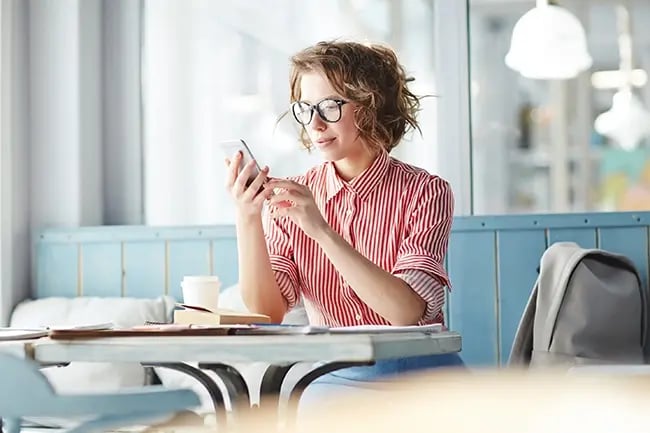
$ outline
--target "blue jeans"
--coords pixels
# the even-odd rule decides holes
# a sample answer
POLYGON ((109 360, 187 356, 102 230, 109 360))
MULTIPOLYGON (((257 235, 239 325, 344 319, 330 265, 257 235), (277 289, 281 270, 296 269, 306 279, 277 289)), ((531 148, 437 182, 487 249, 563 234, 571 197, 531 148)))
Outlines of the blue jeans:
POLYGON ((306 388, 300 400, 300 408, 308 408, 333 395, 342 393, 351 394, 357 394, 374 391, 373 384, 391 379, 402 374, 441 368, 464 368, 464 363, 457 353, 452 354, 434 355, 404 358, 377 361, 373 366, 367 366, 353 367, 336 371, 325 375, 316 380, 306 388))

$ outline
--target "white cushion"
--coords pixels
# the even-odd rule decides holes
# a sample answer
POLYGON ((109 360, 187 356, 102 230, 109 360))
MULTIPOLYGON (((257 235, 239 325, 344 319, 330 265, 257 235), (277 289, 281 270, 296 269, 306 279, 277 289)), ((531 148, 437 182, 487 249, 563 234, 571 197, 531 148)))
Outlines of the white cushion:
MULTIPOLYGON (((118 327, 128 327, 143 324, 147 321, 166 322, 170 320, 174 304, 173 298, 165 296, 154 299, 80 297, 76 298, 60 298, 56 297, 22 301, 13 311, 10 322, 11 327, 28 328, 51 326, 75 326, 111 322, 118 327)), ((65 367, 51 367, 42 370, 59 393, 113 391, 123 387, 142 386, 145 382, 144 368, 138 363, 90 363, 74 362, 65 367)))

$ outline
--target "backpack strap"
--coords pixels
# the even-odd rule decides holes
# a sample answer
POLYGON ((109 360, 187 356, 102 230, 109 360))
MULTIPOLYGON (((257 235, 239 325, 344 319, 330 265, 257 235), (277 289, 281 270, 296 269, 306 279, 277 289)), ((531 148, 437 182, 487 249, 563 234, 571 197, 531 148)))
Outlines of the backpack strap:
POLYGON ((535 316, 537 323, 541 325, 541 333, 536 333, 537 340, 534 345, 536 349, 549 350, 558 314, 561 307, 568 284, 575 269, 586 254, 586 250, 571 242, 560 242, 552 245, 546 250, 541 259, 541 269, 539 279, 540 283, 545 289, 540 296, 540 314, 535 316))
POLYGON ((508 361, 509 366, 528 366, 531 360, 533 344, 533 331, 536 307, 539 279, 535 283, 532 291, 519 323, 517 329, 511 349, 508 361))

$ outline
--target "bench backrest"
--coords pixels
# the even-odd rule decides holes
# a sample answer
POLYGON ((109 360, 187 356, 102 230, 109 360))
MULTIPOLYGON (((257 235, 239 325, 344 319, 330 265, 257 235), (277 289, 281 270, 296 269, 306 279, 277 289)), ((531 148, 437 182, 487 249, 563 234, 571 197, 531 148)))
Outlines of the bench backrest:
MULTIPOLYGON (((518 322, 537 274, 536 270, 542 253, 552 242, 572 240, 584 247, 597 247, 624 254, 631 258, 637 266, 647 287, 649 256, 648 241, 650 212, 644 213, 611 213, 487 216, 457 217, 454 222, 446 264, 453 286, 446 306, 449 327, 463 334, 463 358, 471 365, 501 365, 507 359, 518 322)), ((167 293, 180 299, 180 281, 185 274, 217 274, 226 286, 237 283, 237 257, 234 226, 186 227, 104 226, 67 229, 48 229, 41 232, 37 240, 36 278, 35 297, 64 296, 113 296, 154 297, 167 293)))

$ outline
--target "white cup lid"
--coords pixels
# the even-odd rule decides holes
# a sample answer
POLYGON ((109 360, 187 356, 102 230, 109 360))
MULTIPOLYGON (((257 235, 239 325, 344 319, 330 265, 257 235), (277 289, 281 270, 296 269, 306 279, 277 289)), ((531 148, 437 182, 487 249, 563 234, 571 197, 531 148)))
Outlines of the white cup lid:
POLYGON ((209 276, 205 275, 207 276, 185 276, 184 275, 183 282, 192 283, 217 283, 220 281, 218 277, 219 276, 209 276))

